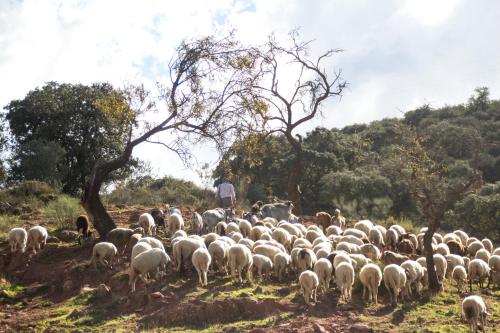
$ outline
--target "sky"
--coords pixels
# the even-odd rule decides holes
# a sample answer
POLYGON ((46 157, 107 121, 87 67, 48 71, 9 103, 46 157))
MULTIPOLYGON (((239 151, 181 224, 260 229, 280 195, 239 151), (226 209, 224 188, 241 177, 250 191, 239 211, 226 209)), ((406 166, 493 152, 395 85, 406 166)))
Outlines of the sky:
MULTIPOLYGON (((327 71, 342 70, 342 77, 350 84, 341 99, 330 99, 325 106, 326 115, 301 128, 298 132, 306 132, 317 126, 340 128, 349 124, 364 123, 389 117, 401 117, 404 112, 425 104, 435 107, 465 103, 476 87, 485 86, 490 88, 491 98, 500 98, 500 1, 492 0, 475 1, 455 0, 342 0, 185 0, 181 1, 153 0, 0 0, 0 106, 4 106, 14 99, 22 99, 29 91, 50 81, 87 84, 106 81, 120 88, 127 83, 142 83, 149 85, 168 80, 165 67, 181 39, 221 34, 236 28, 238 38, 245 43, 263 43, 272 32, 280 39, 293 29, 300 28, 301 37, 306 40, 313 39, 311 56, 333 48, 344 49, 328 63, 327 71)), ((158 145, 144 144, 134 149, 134 155, 149 162, 156 175, 168 175, 201 183, 197 170, 205 161, 213 166, 218 157, 209 145, 193 147, 195 158, 191 167, 184 166, 177 156, 158 145)))

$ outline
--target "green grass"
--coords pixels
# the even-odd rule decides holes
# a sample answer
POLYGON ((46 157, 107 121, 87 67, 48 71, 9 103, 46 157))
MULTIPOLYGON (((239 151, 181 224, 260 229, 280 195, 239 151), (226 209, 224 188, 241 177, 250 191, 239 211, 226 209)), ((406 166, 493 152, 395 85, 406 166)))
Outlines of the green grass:
POLYGON ((19 285, 13 284, 10 282, 4 279, 0 279, 0 290, 3 290, 10 298, 14 298, 21 294, 25 291, 26 287, 19 285))
POLYGON ((20 216, 6 215, 0 215, 0 240, 5 241, 8 239, 8 234, 11 229, 15 227, 19 227, 22 226, 22 223, 19 217, 20 216))

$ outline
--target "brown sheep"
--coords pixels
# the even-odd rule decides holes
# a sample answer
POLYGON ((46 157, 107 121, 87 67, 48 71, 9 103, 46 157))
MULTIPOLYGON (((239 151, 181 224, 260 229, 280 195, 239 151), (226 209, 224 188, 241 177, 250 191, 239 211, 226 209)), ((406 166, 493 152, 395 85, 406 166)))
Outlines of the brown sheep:
POLYGON ((401 255, 397 253, 390 251, 384 251, 381 258, 385 265, 394 264, 401 265, 404 261, 409 260, 409 256, 401 255))
POLYGON ((402 239, 397 245, 397 251, 400 253, 410 255, 415 254, 415 248, 413 243, 408 239, 402 239))
POLYGON ((465 256, 466 252, 466 247, 464 246, 459 242, 455 240, 451 240, 446 243, 450 251, 450 254, 454 254, 462 256, 465 256))
POLYGON ((326 232, 326 228, 331 225, 332 216, 328 213, 324 212, 319 212, 317 213, 316 214, 316 221, 319 226, 321 226, 326 232))

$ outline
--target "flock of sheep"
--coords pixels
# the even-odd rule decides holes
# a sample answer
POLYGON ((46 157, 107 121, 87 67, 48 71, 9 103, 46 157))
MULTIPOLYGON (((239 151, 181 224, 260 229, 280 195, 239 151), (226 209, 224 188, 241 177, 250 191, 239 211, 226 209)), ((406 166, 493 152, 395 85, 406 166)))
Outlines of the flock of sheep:
MULTIPOLYGON (((239 284, 245 279, 250 281, 255 274, 261 280, 275 272, 277 280, 282 281, 284 275, 297 276, 301 291, 307 304, 313 299, 317 303, 317 292, 324 293, 330 288, 330 282, 334 281, 344 301, 350 302, 354 283, 357 277, 363 286, 363 299, 368 294, 368 301, 378 303, 378 289, 383 280, 392 302, 421 295, 422 287, 427 285, 426 257, 417 257, 423 253, 423 238, 425 227, 417 235, 407 232, 401 225, 393 225, 387 229, 368 220, 362 220, 348 228, 338 209, 333 217, 323 211, 315 215, 317 223, 306 227, 298 217, 292 214, 293 205, 289 202, 266 204, 259 202, 242 218, 235 217, 232 211, 219 208, 208 210, 201 214, 195 212, 191 220, 190 235, 186 234, 184 220, 179 209, 167 206, 165 212, 159 209, 140 215, 138 223, 128 228, 116 228, 109 232, 105 241, 94 245, 90 264, 95 267, 98 262, 104 266, 111 266, 120 257, 130 255, 129 284, 131 292, 135 291, 137 279, 147 282, 149 278, 160 279, 169 264, 173 264, 176 271, 182 274, 187 266, 194 267, 198 274, 200 285, 207 286, 209 269, 231 275, 239 284), (170 240, 171 257, 167 254, 164 245, 157 235, 163 226, 170 240)), ((436 233, 433 238, 433 247, 436 272, 441 283, 447 278, 455 282, 459 292, 464 292, 468 281, 472 293, 472 284, 478 282, 482 289, 485 280, 498 286, 500 282, 500 248, 494 249, 492 242, 487 238, 480 240, 469 236, 461 230, 443 235, 436 233)), ((36 225, 27 232, 22 228, 13 228, 8 235, 11 252, 24 251, 26 247, 35 251, 43 247, 47 238, 47 229, 36 225)), ((488 310, 480 296, 470 296, 463 299, 462 315, 475 332, 479 320, 484 328, 488 310)), ((76 223, 81 237, 86 238, 90 236, 88 220, 85 216, 80 216, 76 223)))

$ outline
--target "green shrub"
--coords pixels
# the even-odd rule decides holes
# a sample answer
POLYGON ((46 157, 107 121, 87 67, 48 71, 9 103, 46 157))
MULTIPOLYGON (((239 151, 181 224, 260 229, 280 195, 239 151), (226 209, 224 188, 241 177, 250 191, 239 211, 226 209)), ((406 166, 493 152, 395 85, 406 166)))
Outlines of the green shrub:
POLYGON ((0 191, 0 214, 15 215, 20 215, 24 213, 31 213, 41 209, 48 203, 56 198, 59 193, 49 185, 43 182, 35 181, 25 181, 7 189, 0 191))
POLYGON ((72 221, 79 215, 84 213, 84 211, 80 204, 78 199, 65 195, 61 195, 55 200, 50 202, 43 210, 43 215, 45 222, 49 225, 53 226, 57 229, 63 229, 72 226, 72 221))
POLYGON ((397 224, 401 226, 408 232, 415 233, 413 234, 418 234, 421 227, 425 227, 427 225, 421 224, 423 225, 418 225, 414 224, 411 220, 404 218, 397 219, 392 216, 384 220, 377 221, 377 223, 387 228, 388 228, 392 225, 397 224))
POLYGON ((8 232, 13 228, 22 226, 22 222, 20 220, 18 216, 6 215, 0 215, 0 239, 3 240, 7 240, 8 232))

